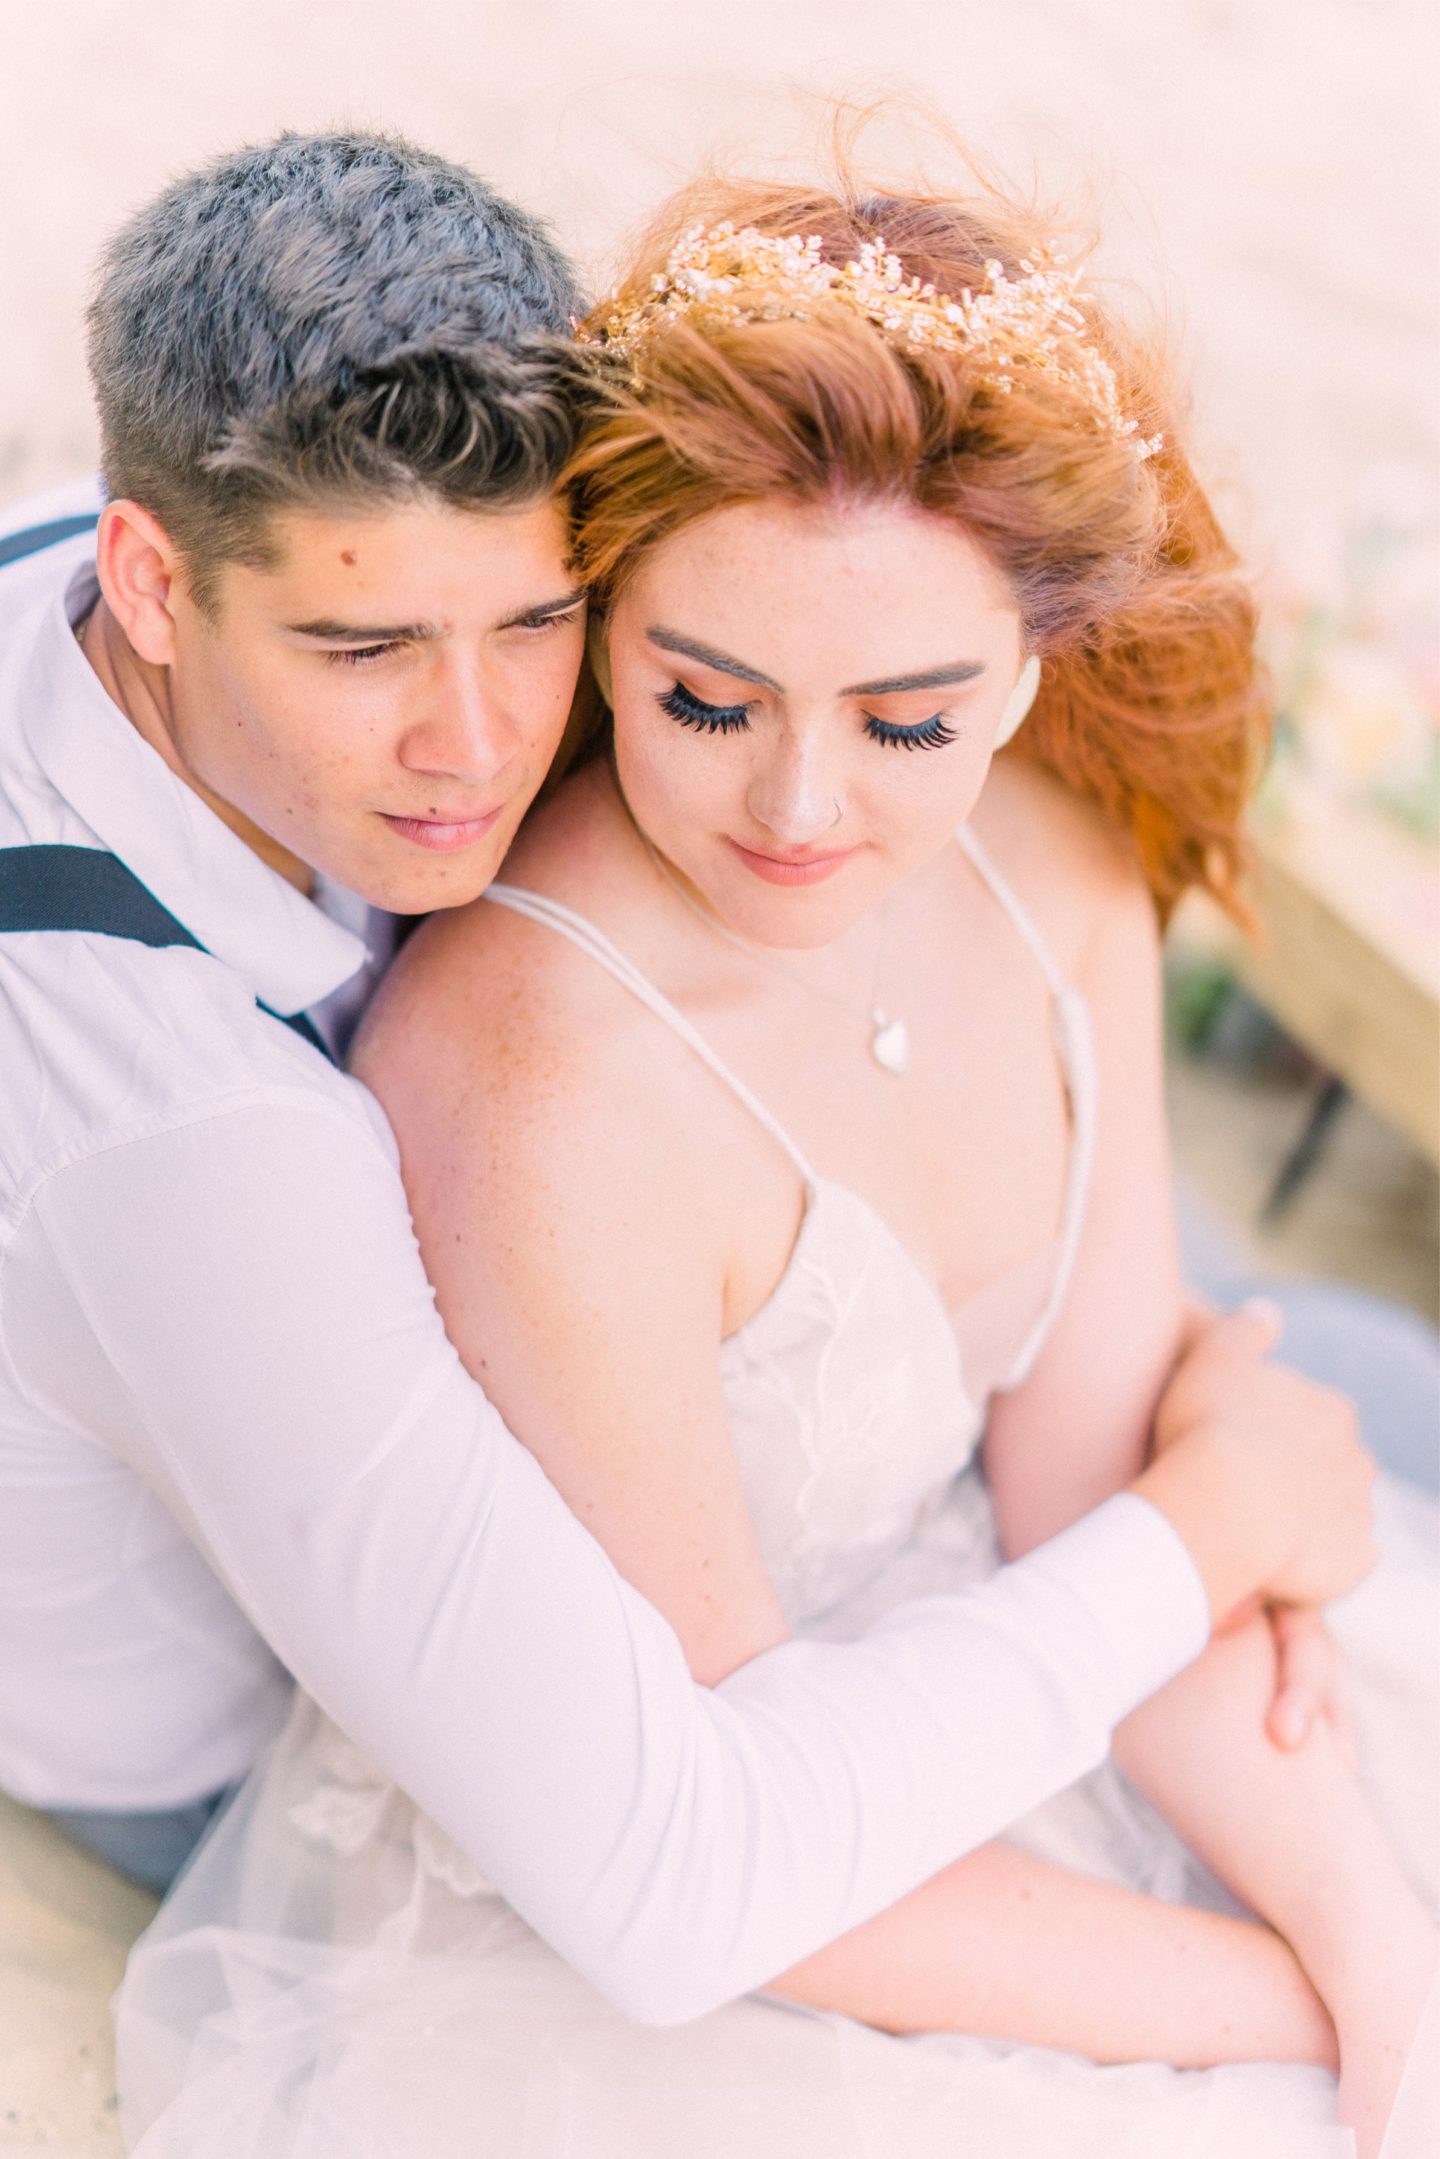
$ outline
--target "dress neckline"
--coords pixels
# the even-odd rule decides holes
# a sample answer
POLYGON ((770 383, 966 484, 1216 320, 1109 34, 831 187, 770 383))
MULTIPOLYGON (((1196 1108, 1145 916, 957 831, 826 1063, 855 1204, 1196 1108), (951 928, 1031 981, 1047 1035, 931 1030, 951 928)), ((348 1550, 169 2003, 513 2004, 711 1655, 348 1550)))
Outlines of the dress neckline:
MULTIPOLYGON (((852 1186, 817 1172, 780 1121, 714 1050, 708 1040, 616 944, 592 920, 549 896, 501 881, 490 884, 483 897, 559 934, 603 968, 684 1041, 772 1137, 797 1170, 805 1192, 804 1212, 785 1265, 762 1303, 721 1343, 722 1350, 739 1342, 785 1302, 825 1217, 824 1195, 834 1195, 866 1216, 871 1229, 890 1249, 960 1349, 956 1331, 968 1309, 1043 1256, 1038 1252, 1014 1263, 949 1311, 938 1286, 883 1215, 852 1186)), ((1051 993, 1055 1045, 1070 1110, 1070 1140, 1060 1226, 1051 1248, 1057 1253, 1048 1296, 999 1385, 1016 1386, 1034 1363, 1056 1317, 1073 1273, 1093 1165, 1096 1115, 1096 1070, 1090 1014, 1082 994, 1068 982, 1023 904, 967 824, 955 837, 1039 964, 1051 993)))

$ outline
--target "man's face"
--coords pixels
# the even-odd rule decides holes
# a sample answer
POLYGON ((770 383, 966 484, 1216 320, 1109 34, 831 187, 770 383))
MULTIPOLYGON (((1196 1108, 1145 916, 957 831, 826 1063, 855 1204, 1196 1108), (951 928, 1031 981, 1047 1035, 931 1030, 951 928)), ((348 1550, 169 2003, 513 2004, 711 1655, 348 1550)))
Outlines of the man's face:
POLYGON ((467 511, 420 505, 327 514, 293 511, 276 519, 279 554, 273 568, 224 565, 211 611, 201 611, 178 581, 171 602, 174 636, 166 727, 176 768, 245 836, 267 835, 269 858, 321 870, 374 903, 404 913, 469 902, 491 881, 553 757, 567 718, 584 642, 584 603, 569 562, 564 520, 549 499, 517 510, 467 511))

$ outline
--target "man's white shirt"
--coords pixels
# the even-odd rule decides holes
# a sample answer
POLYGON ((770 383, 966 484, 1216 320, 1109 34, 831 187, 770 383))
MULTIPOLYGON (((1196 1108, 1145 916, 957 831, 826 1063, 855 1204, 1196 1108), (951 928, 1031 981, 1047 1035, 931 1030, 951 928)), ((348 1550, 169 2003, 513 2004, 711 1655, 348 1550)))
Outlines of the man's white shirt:
MULTIPOLYGON (((55 843, 112 850, 206 948, 158 950, 87 932, 0 935, 0 1787, 40 1805, 127 1809, 179 1805, 238 1777, 284 1713, 290 1674, 450 1833, 543 1936, 637 2015, 689 2015, 763 1981, 917 1884, 1103 1758, 1112 1726, 1201 1650, 1209 1628, 1203 1585, 1181 1540, 1155 1508, 1124 1494, 969 1597, 928 1600, 894 1615, 858 1645, 795 1643, 757 1659, 712 1692, 693 1686, 671 1629, 618 1575, 466 1372, 445 1335, 413 1236, 391 1136, 375 1100, 256 1002, 342 1033, 384 952, 382 925, 350 894, 303 896, 259 860, 164 764, 107 697, 71 633, 94 597, 93 542, 81 537, 0 571, 0 848, 55 843)), ((2 531, 94 502, 73 493, 5 512, 2 531)))

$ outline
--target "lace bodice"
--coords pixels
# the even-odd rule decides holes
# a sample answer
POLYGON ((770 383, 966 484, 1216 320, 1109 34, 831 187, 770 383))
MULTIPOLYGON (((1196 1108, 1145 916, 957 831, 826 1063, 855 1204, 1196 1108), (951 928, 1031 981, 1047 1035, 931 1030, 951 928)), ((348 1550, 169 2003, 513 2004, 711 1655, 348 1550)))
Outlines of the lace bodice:
POLYGON ((965 1393, 955 1332, 931 1286, 870 1206, 843 1186, 818 1180, 787 1270, 763 1308, 721 1347, 722 1385, 746 1497, 766 1565, 790 1624, 801 1624, 859 1585, 910 1535, 923 1505, 969 1460, 979 1436, 980 1415, 965 1393))
POLYGON ((497 883, 485 896, 563 935, 607 970, 687 1042, 790 1156, 807 1186, 807 1211, 786 1271, 763 1307, 721 1347, 720 1365, 728 1422, 761 1552, 790 1624, 802 1625, 862 1585, 911 1537, 918 1521, 975 1453, 989 1389, 969 1368, 983 1369, 990 1386, 1015 1384, 1032 1365, 1059 1307, 1077 1246, 1093 1150, 1095 1090, 1090 1028, 1083 1000, 1064 980, 1018 899, 967 829, 959 840, 1044 973, 1054 998, 1055 1044, 1070 1104, 1073 1139, 1061 1231, 1050 1252, 1015 1267, 952 1314, 890 1228, 856 1192, 816 1174, 792 1139, 682 1015, 592 923, 545 896, 497 883))
MULTIPOLYGON (((1040 965, 1052 990, 1056 1047, 1071 1111, 1071 1149, 1060 1232, 1050 1253, 1024 1261, 951 1312, 887 1223, 855 1191, 815 1173, 793 1140, 684 1017, 595 925, 546 896, 496 883, 485 897, 555 931, 595 960, 686 1041, 787 1153, 804 1181, 807 1207, 787 1267, 763 1306, 720 1347, 720 1369, 729 1425, 762 1558, 792 1627, 814 1622, 879 1579, 944 1503, 979 1444, 990 1388, 1018 1383, 1036 1359, 1064 1296, 1079 1239, 1093 1155, 1096 1097, 1092 1041, 1086 1007, 1058 970, 1016 897, 967 831, 960 841, 1040 965), (970 1353, 990 1383, 971 1382, 970 1353)), ((485 1892, 485 1877, 333 1728, 320 1721, 311 1750, 317 1781, 289 1811, 295 1826, 342 1855, 379 1839, 407 1843, 421 1872, 466 1897, 485 1892)), ((951 1513, 948 1537, 976 1546, 976 1566, 994 1565, 984 1505, 951 1513)))

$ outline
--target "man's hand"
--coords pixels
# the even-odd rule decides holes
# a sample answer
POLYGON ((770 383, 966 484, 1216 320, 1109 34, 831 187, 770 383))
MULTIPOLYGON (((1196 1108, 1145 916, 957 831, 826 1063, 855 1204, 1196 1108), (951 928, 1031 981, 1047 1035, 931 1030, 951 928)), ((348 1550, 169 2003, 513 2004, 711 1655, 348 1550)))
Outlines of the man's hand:
POLYGON ((1304 1745, 1317 1723, 1329 1724, 1352 1771, 1359 1768, 1351 1686, 1345 1656, 1326 1626, 1322 1613, 1312 1608, 1276 1605, 1269 1613, 1277 1654, 1276 1691, 1265 1721, 1268 1736, 1283 1751, 1295 1751, 1304 1745))
POLYGON ((1245 1600, 1316 1606, 1353 1588, 1375 1562, 1369 1499, 1374 1467, 1358 1441, 1353 1407, 1336 1392, 1265 1361, 1280 1329, 1275 1307, 1259 1302, 1211 1320, 1192 1312, 1182 1352, 1155 1415, 1155 1459, 1132 1487, 1167 1514, 1189 1547, 1205 1582, 1217 1623, 1227 1620, 1245 1600))
POLYGON ((1267 1736, 1280 1751, 1299 1751, 1320 1722, 1329 1725, 1351 1770, 1359 1768, 1351 1688, 1345 1655, 1327 1628, 1323 1613, 1314 1607, 1266 1603, 1257 1595, 1246 1600, 1214 1630, 1217 1638, 1240 1630, 1263 1613, 1271 1627, 1275 1652, 1275 1688, 1264 1719, 1267 1736))
MULTIPOLYGON (((1276 1648, 1276 1688, 1266 1719, 1267 1736, 1283 1751, 1295 1751, 1305 1744, 1317 1722, 1329 1723, 1352 1769, 1358 1766, 1352 1694, 1345 1656, 1327 1628, 1322 1613, 1315 1607, 1279 1604, 1264 1608, 1259 1597, 1249 1600, 1226 1626, 1243 1623, 1261 1608, 1267 1609, 1276 1648)), ((1192 1293, 1186 1301, 1181 1342, 1174 1369, 1177 1373, 1190 1351, 1196 1348, 1219 1316, 1219 1309, 1192 1293)), ((1281 1332, 1281 1314, 1266 1298, 1254 1298, 1243 1308, 1255 1323, 1255 1345, 1273 1347, 1281 1332)))

